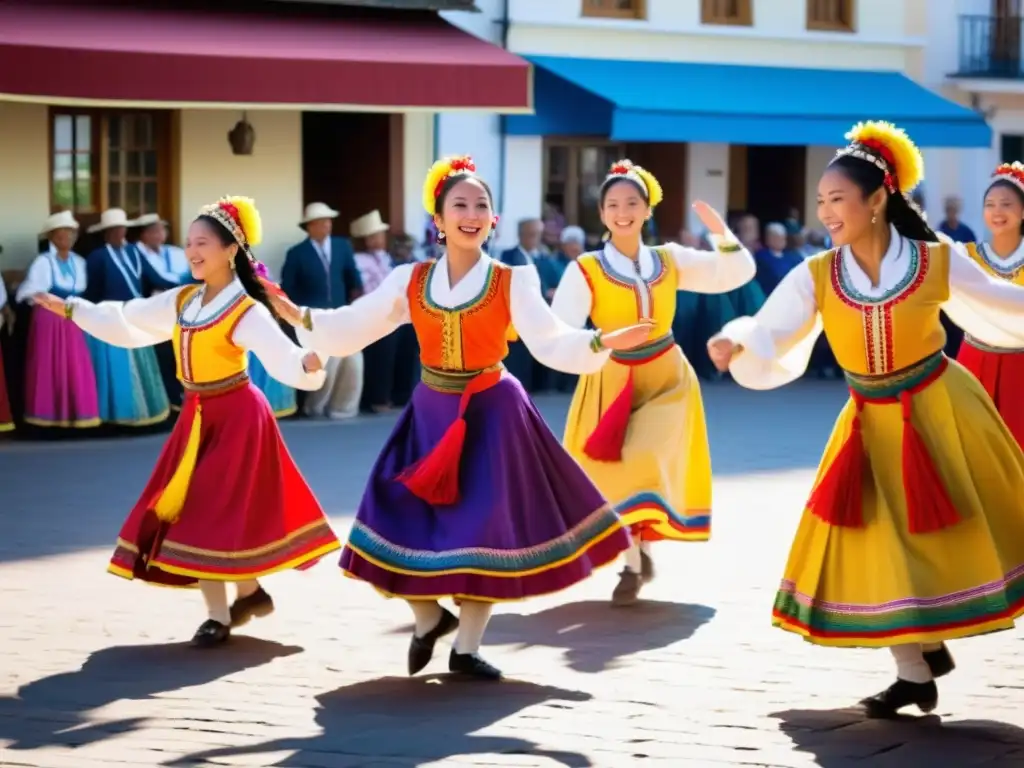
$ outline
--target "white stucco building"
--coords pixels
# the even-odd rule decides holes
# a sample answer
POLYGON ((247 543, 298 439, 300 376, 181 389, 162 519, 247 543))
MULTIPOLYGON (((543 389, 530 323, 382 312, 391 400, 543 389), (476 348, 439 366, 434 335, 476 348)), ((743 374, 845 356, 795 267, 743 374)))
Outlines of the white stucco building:
POLYGON ((656 213, 661 234, 674 237, 680 225, 696 226, 688 204, 701 198, 724 211, 752 211, 763 220, 782 219, 792 206, 813 225, 815 189, 820 172, 843 140, 843 134, 857 119, 888 119, 903 125, 929 154, 966 164, 991 142, 991 133, 965 93, 949 88, 935 73, 953 71, 956 55, 956 0, 630 0, 478 0, 481 14, 449 14, 450 20, 534 63, 534 116, 443 115, 436 120, 434 143, 439 153, 470 152, 495 186, 503 219, 501 243, 515 242, 515 220, 540 214, 544 201, 556 202, 570 222, 595 227, 594 190, 610 161, 625 155, 653 170, 666 189, 666 201, 656 213), (940 64, 934 49, 939 27, 948 38, 941 56, 953 59, 940 64))

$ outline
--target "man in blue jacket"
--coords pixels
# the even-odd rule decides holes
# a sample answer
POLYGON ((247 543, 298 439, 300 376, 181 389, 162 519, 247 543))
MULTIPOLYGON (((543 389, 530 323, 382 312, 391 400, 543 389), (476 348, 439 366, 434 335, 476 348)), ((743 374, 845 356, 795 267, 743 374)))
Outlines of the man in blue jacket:
MULTIPOLYGON (((299 225, 307 234, 307 238, 287 251, 282 271, 281 287, 291 300, 300 306, 323 309, 331 309, 346 305, 363 294, 363 287, 350 242, 347 238, 332 235, 333 221, 340 213, 320 201, 308 204, 299 225)), ((363 362, 361 352, 343 359, 331 358, 326 368, 327 377, 324 385, 318 392, 307 394, 302 411, 308 416, 323 416, 336 419, 350 418, 358 414, 363 380, 363 362)))

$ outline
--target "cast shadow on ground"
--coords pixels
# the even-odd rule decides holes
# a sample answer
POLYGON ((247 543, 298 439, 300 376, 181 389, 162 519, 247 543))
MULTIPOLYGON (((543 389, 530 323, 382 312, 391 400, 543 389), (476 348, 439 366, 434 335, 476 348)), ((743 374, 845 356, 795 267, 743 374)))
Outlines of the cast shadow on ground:
MULTIPOLYGON (((274 764, 283 768, 307 768, 312 764, 323 765, 325 755, 343 755, 350 759, 365 756, 368 762, 413 767, 460 756, 500 754, 523 756, 522 764, 533 764, 544 757, 568 768, 586 768, 593 764, 584 754, 544 749, 526 733, 519 735, 488 735, 476 733, 531 707, 569 708, 592 697, 586 693, 512 680, 495 683, 467 680, 447 675, 413 678, 386 677, 345 686, 317 697, 316 722, 323 732, 316 736, 279 739, 249 746, 207 750, 165 763, 169 766, 205 765, 227 757, 236 763, 241 757, 292 750, 293 754, 274 764)), ((558 734, 552 734, 550 741, 558 741, 558 734)), ((544 721, 542 711, 536 721, 544 721)))
MULTIPOLYGON (((537 646, 562 649, 565 662, 572 670, 584 673, 597 673, 620 665, 632 654, 660 649, 689 638, 715 615, 716 609, 702 605, 640 600, 636 605, 623 608, 612 607, 607 601, 585 601, 558 605, 543 611, 531 614, 496 614, 488 626, 485 642, 487 646, 512 645, 522 648, 537 646)), ((410 625, 395 630, 395 634, 410 634, 414 628, 410 625)))
POLYGON ((778 719, 780 730, 792 740, 797 751, 814 754, 816 764, 822 768, 862 768, 867 765, 877 768, 920 766, 935 768, 959 768, 970 765, 983 765, 987 768, 1019 768, 1024 765, 1024 730, 1012 725, 989 720, 969 720, 944 722, 936 715, 918 717, 908 716, 895 720, 869 720, 857 709, 835 710, 792 710, 774 713, 771 717, 778 719))
POLYGON ((16 697, 0 698, 0 742, 11 739, 10 750, 28 750, 53 746, 77 747, 99 742, 144 727, 147 718, 131 718, 111 722, 91 723, 87 713, 119 700, 142 700, 167 692, 203 684, 301 652, 301 648, 245 636, 234 636, 228 647, 203 651, 193 648, 186 643, 118 646, 93 652, 79 670, 53 675, 21 686, 16 697))

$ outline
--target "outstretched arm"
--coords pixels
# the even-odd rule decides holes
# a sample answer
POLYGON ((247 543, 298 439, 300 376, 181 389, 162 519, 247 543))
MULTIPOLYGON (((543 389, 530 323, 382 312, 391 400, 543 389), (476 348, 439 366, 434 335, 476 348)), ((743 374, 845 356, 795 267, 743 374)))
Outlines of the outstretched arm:
POLYGON ((1018 286, 1007 280, 992 276, 964 252, 960 244, 950 247, 950 299, 942 306, 952 321, 962 328, 965 332, 985 343, 996 347, 1014 349, 1024 348, 1024 287, 1018 286))
POLYGON ((178 288, 147 298, 134 299, 127 302, 106 301, 97 304, 80 297, 73 297, 65 301, 48 294, 37 294, 32 298, 36 304, 70 319, 86 332, 106 343, 125 348, 141 348, 164 342, 171 338, 176 322, 178 288))
POLYGON ((323 384, 326 376, 321 360, 317 359, 316 354, 297 346, 290 341, 266 307, 256 303, 240 320, 234 330, 232 338, 235 344, 253 353, 260 361, 270 376, 288 386, 309 391, 317 391, 323 384))

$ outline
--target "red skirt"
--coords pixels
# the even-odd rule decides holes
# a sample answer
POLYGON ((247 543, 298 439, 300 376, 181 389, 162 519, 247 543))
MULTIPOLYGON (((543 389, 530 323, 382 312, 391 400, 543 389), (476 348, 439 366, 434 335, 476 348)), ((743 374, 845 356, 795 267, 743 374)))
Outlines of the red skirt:
POLYGON ((14 429, 14 425, 10 407, 2 356, 0 356, 0 433, 8 432, 14 429))
POLYGON ((974 346, 969 339, 964 339, 957 360, 978 379, 992 399, 1004 421, 1020 446, 1024 447, 1024 364, 1024 352, 995 352, 974 346))
POLYGON ((182 411, 144 491, 121 530, 108 570, 116 575, 168 586, 191 587, 199 580, 236 581, 255 578, 282 570, 307 568, 340 546, 319 504, 289 454, 265 396, 247 382, 216 394, 187 393, 182 411), (184 491, 172 522, 157 516, 165 490, 172 485, 184 491), (187 467, 184 486, 179 466, 187 467), (198 412, 198 434, 193 435, 198 412))

